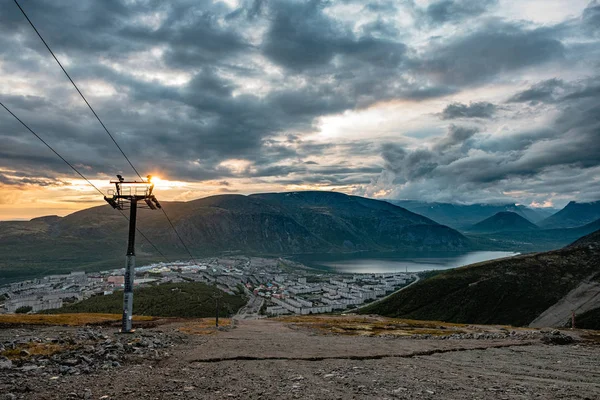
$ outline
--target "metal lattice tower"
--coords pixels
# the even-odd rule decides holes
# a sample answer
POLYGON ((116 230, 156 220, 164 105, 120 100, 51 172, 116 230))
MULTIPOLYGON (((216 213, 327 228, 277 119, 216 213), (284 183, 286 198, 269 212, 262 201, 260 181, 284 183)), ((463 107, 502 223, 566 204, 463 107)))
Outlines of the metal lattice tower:
POLYGON ((152 193, 154 185, 151 181, 151 176, 147 176, 148 181, 125 181, 121 175, 117 175, 118 180, 109 182, 115 185, 116 190, 109 190, 108 195, 103 198, 114 208, 119 210, 130 209, 128 243, 126 257, 126 263, 124 281, 124 294, 122 324, 121 333, 129 333, 133 332, 132 327, 133 305, 133 291, 135 272, 135 240, 137 209, 137 205, 139 201, 143 201, 149 209, 154 210, 162 208, 156 197, 152 193))

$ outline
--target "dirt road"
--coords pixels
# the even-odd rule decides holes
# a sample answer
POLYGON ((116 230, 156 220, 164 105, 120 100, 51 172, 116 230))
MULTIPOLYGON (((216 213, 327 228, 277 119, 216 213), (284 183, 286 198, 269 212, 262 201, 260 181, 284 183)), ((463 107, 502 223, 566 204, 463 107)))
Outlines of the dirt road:
MULTIPOLYGON (((425 339, 336 335, 326 335, 312 328, 280 321, 260 319, 238 321, 236 328, 209 335, 185 335, 179 330, 192 322, 179 322, 139 331, 125 340, 135 341, 136 335, 154 335, 148 341, 162 347, 157 357, 133 353, 117 367, 76 374, 47 373, 43 368, 25 372, 16 365, 11 369, 0 369, 0 398, 47 399, 81 398, 102 399, 412 399, 600 399, 600 346, 592 342, 579 342, 566 346, 545 345, 535 336, 515 336, 499 339, 425 339)), ((5 341, 16 335, 20 338, 51 335, 65 337, 73 334, 79 328, 59 327, 35 328, 23 327, 18 329, 8 328, 0 331, 0 339, 5 341)), ((116 336, 113 328, 96 328, 109 339, 116 336)))

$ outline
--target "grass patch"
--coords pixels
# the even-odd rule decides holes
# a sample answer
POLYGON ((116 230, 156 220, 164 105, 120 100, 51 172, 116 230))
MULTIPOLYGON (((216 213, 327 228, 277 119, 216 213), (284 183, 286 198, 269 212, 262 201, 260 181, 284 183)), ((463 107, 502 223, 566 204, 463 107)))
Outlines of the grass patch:
POLYGON ((12 361, 26 359, 32 356, 44 356, 48 357, 60 352, 67 350, 70 346, 61 345, 53 343, 42 343, 31 342, 17 345, 14 349, 7 349, 1 352, 0 355, 6 357, 12 361), (24 349, 27 353, 23 354, 24 349))
MULTIPOLYGON (((122 314, 82 313, 73 313, 69 314, 55 314, 51 315, 35 314, 21 315, 23 314, 4 314, 0 315, 0 325, 57 325, 78 326, 94 324, 102 324, 108 322, 118 321, 122 319, 122 314)), ((150 321, 155 319, 149 316, 134 316, 133 321, 150 321)))
POLYGON ((424 321, 365 316, 289 316, 276 318, 278 320, 287 323, 299 328, 315 330, 320 333, 325 334, 334 334, 356 336, 378 336, 385 335, 402 336, 421 335, 426 334, 440 336, 444 336, 457 333, 465 333, 466 325, 461 324, 438 322, 440 321, 424 321))
MULTIPOLYGON (((193 321, 186 324, 178 329, 179 331, 187 334, 198 335, 208 335, 216 333, 218 331, 215 325, 215 318, 204 318, 202 319, 193 321)), ((226 328, 231 327, 231 319, 227 318, 219 318, 219 328, 226 328)))

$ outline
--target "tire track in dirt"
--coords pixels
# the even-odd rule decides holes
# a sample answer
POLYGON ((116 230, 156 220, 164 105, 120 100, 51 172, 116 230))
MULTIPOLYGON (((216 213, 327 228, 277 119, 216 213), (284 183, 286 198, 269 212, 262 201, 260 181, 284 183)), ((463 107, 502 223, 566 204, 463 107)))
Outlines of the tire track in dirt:
POLYGON ((302 357, 265 356, 264 357, 252 356, 215 357, 190 360, 189 363, 215 363, 229 361, 270 361, 274 360, 295 361, 315 361, 338 360, 376 360, 390 358, 409 358, 454 352, 493 349, 512 347, 530 346, 537 343, 532 341, 531 342, 499 344, 486 346, 481 346, 464 348, 464 347, 445 349, 433 349, 424 351, 420 351, 404 354, 385 354, 357 356, 350 355, 342 356, 324 356, 302 357))

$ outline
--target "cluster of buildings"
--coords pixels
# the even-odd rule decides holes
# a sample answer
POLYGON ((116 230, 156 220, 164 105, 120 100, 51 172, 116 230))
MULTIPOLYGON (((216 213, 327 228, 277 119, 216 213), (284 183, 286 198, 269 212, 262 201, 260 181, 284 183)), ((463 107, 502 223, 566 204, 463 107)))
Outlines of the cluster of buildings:
POLYGON ((298 314, 311 314, 328 313, 340 310, 355 308, 390 293, 407 284, 411 277, 404 274, 380 274, 362 275, 325 277, 308 284, 305 277, 297 278, 293 276, 276 277, 275 282, 266 286, 262 285, 254 289, 255 294, 267 298, 270 305, 266 309, 267 315, 298 314))
MULTIPOLYGON (((385 274, 367 274, 347 275, 318 271, 288 260, 238 256, 205 259, 195 264, 187 262, 158 263, 136 268, 135 286, 154 285, 172 282, 202 282, 214 285, 228 294, 244 292, 251 296, 261 297, 265 300, 263 312, 269 315, 326 313, 356 307, 392 292, 407 284, 413 277, 405 273, 385 274)), ((124 268, 94 273, 74 272, 9 284, 0 288, 0 312, 32 312, 60 308, 66 303, 79 301, 93 296, 111 294, 124 286, 124 268)))

